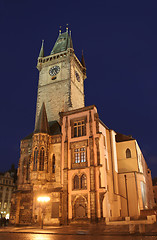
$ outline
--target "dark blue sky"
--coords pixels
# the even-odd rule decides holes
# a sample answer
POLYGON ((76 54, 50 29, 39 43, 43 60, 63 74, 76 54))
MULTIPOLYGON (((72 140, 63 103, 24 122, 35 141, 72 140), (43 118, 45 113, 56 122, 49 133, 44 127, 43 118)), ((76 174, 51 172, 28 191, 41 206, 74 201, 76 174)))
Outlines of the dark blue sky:
POLYGON ((17 0, 0 0, 0 65, 1 72, 0 76, 1 88, 0 94, 1 110, 0 127, 1 125, 0 140, 1 164, 0 171, 5 171, 10 167, 12 162, 18 165, 20 140, 34 130, 36 98, 38 78, 38 72, 36 65, 42 39, 45 39, 45 55, 49 55, 58 35, 59 26, 62 25, 64 30, 67 22, 72 32, 72 36, 75 53, 79 59, 81 56, 81 50, 84 50, 88 78, 85 81, 85 85, 86 105, 96 104, 99 114, 102 121, 110 128, 121 133, 131 135, 136 138, 142 150, 149 167, 151 168, 153 176, 157 175, 157 141, 156 137, 157 131, 157 56, 157 1, 119 1, 115 0, 111 1, 99 0, 93 2, 88 0, 72 1, 29 0, 25 1, 17 0))

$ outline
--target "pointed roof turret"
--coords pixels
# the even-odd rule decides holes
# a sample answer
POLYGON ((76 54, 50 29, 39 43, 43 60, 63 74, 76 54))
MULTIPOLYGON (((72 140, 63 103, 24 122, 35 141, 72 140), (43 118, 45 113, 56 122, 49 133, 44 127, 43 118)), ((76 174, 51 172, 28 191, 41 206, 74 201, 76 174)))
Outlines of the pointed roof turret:
POLYGON ((37 123, 35 127, 34 133, 49 133, 49 127, 48 123, 46 110, 44 102, 43 102, 40 112, 37 123))
POLYGON ((42 45, 40 50, 39 57, 44 57, 44 40, 42 40, 42 45))
POLYGON ((61 34, 61 30, 59 30, 59 35, 51 52, 51 56, 53 54, 59 53, 65 51, 69 48, 72 48, 73 50, 73 47, 71 35, 71 30, 69 35, 69 32, 68 27, 66 27, 66 32, 62 33, 61 34))
POLYGON ((86 68, 84 57, 83 53, 83 49, 82 52, 81 63, 84 68, 86 68))

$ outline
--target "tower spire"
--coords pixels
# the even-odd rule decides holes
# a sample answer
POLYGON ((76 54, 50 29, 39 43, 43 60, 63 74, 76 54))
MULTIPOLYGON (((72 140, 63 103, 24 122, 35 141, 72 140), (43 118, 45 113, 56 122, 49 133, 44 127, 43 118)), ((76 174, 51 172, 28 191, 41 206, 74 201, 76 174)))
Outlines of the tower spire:
POLYGON ((39 57, 44 57, 44 40, 42 40, 42 43, 39 55, 39 57))
POLYGON ((59 53, 65 51, 69 48, 73 49, 73 45, 71 35, 71 31, 69 31, 68 24, 66 26, 66 30, 65 32, 61 32, 61 28, 60 26, 59 35, 53 48, 51 52, 51 56, 53 54, 59 53))

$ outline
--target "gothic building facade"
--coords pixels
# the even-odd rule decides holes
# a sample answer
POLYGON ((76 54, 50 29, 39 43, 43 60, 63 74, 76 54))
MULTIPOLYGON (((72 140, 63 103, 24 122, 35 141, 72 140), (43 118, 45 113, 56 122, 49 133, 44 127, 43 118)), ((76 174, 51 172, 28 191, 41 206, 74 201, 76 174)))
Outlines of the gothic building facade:
POLYGON ((95 221, 107 218, 112 218, 117 219, 128 216, 139 216, 141 210, 153 207, 153 195, 150 170, 148 168, 137 142, 134 138, 116 132, 108 128, 100 119, 95 105, 89 106, 85 106, 84 101, 84 81, 86 78, 86 68, 83 54, 80 62, 74 52, 71 36, 68 29, 63 33, 60 32, 56 42, 49 56, 44 56, 44 48, 43 43, 41 48, 38 60, 37 67, 39 71, 39 78, 35 125, 34 132, 21 140, 21 152, 18 169, 18 184, 17 189, 12 196, 10 221, 14 224, 31 224, 40 222, 41 216, 41 206, 37 200, 38 196, 50 196, 50 201, 46 203, 43 209, 44 219, 44 224, 65 224, 78 220, 95 221))

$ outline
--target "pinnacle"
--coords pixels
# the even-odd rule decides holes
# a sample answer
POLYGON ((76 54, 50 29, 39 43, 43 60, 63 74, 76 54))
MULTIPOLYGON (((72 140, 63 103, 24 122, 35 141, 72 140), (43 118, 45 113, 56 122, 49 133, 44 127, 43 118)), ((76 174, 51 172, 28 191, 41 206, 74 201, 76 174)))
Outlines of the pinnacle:
POLYGON ((49 133, 49 127, 48 123, 46 110, 44 102, 43 102, 40 112, 37 123, 35 127, 34 133, 49 133))

